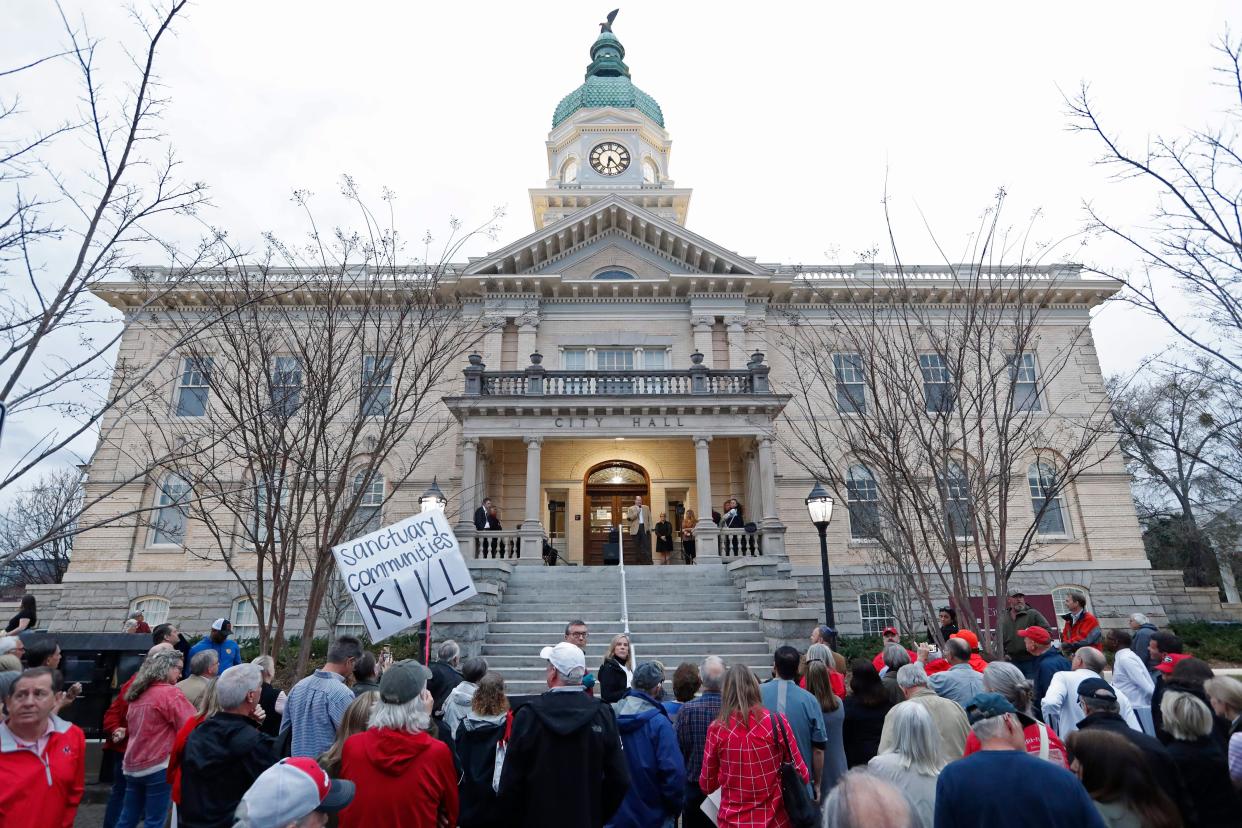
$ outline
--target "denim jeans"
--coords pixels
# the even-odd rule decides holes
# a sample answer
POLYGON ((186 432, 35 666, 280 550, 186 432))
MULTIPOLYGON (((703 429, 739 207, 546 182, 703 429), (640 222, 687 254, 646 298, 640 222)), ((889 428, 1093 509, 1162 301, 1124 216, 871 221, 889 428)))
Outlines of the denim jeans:
POLYGON ((141 776, 126 776, 126 790, 123 808, 116 828, 137 828, 145 810, 144 828, 163 828, 168 814, 171 802, 171 786, 166 779, 166 768, 153 773, 141 776))
POLYGON ((112 786, 104 817, 103 828, 115 828, 117 824, 124 802, 126 790, 126 778, 123 772, 123 753, 108 751, 104 753, 105 761, 112 762, 112 786))

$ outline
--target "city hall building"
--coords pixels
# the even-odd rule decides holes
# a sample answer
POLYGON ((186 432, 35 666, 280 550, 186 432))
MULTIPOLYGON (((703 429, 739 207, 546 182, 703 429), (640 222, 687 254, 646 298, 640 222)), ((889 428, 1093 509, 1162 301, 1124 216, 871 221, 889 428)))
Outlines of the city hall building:
MULTIPOLYGON (((877 264, 819 266, 768 264, 694 232, 689 217, 691 188, 674 185, 665 115, 655 100, 632 83, 619 39, 607 30, 593 43, 585 81, 556 105, 548 135, 546 181, 530 191, 533 231, 483 257, 449 267, 443 290, 485 323, 481 343, 459 355, 460 373, 435 409, 452 427, 415 476, 394 491, 377 482, 384 524, 410 515, 433 478, 447 496, 467 555, 477 556, 482 578, 499 566, 542 567, 545 537, 568 565, 604 565, 610 534, 637 495, 678 529, 695 513, 699 563, 721 566, 740 556, 777 563, 767 575, 784 580, 786 618, 810 622, 821 609, 819 540, 803 501, 814 482, 783 446, 783 419, 797 365, 773 345, 791 318, 830 320, 832 301, 846 301, 860 285, 878 302, 899 282, 926 292, 930 304, 951 308, 963 289, 947 266, 897 270, 877 264), (484 497, 492 498, 502 529, 480 540, 470 518, 484 497), (718 528, 711 518, 729 498, 742 504, 745 528, 718 528)), ((131 519, 80 536, 64 584, 36 588, 43 617, 53 630, 117 630, 127 610, 142 608, 150 623, 173 618, 191 632, 203 632, 214 617, 230 616, 242 637, 255 628, 254 612, 227 568, 191 551, 197 529, 191 516, 179 534, 158 533, 131 519)), ((1177 589, 1176 578, 1149 569, 1123 463, 1115 455, 1085 472, 1058 501, 1060 531, 1040 547, 1039 563, 1018 571, 1012 583, 1039 594, 1084 589, 1098 615, 1115 623, 1137 609, 1164 621, 1163 593, 1177 589)), ((839 628, 844 634, 875 632, 893 619, 891 589, 874 569, 869 545, 850 524, 849 509, 839 508, 828 532, 839 628)), ((1075 266, 1031 267, 1024 278, 1056 281, 1040 343, 1067 342, 1087 324, 1090 310, 1116 291, 1114 284, 1082 277, 1075 266)), ((1105 393, 1096 354, 1089 336, 1076 338, 1075 367, 1046 389, 1097 406, 1105 393)), ((159 368, 168 383, 170 419, 210 404, 210 384, 175 358, 159 368)), ((160 506, 168 486, 155 474, 123 486, 110 496, 117 504, 160 506)), ((102 441, 90 465, 88 491, 110 486, 123 446, 102 441)), ((142 324, 127 331, 120 353, 130 366, 151 358, 142 324)), ((135 305, 136 282, 99 285, 96 294, 123 312, 135 305)), ((288 631, 299 631, 302 620, 294 607, 288 631)), ((343 620, 340 629, 357 629, 357 616, 343 620)))

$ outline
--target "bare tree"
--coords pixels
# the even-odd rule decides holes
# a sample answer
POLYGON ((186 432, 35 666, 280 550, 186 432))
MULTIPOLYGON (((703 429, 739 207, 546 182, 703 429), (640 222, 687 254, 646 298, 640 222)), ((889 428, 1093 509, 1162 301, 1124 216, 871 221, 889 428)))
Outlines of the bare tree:
POLYGON ((1215 47, 1223 62, 1219 69, 1228 104, 1219 123, 1178 137, 1145 138, 1140 148, 1127 147, 1121 138, 1111 133, 1084 85, 1069 103, 1072 128, 1090 134, 1102 143, 1104 151, 1098 163, 1113 171, 1118 181, 1134 181, 1149 188, 1154 203, 1151 221, 1133 228, 1115 223, 1088 204, 1086 208, 1092 230, 1123 242, 1137 254, 1140 264, 1137 272, 1100 268, 1096 271, 1126 286, 1120 297, 1165 324, 1185 346, 1215 366, 1217 376, 1237 387, 1242 383, 1242 147, 1238 145, 1242 114, 1242 43, 1225 34, 1215 47), (1186 314, 1168 301, 1167 287, 1179 289, 1192 306, 1186 314))
MULTIPOLYGON (((9 205, 0 210, 0 275, 6 287, 0 294, 0 398, 7 406, 10 422, 22 424, 39 433, 9 467, 0 471, 0 491, 19 485, 48 460, 61 460, 81 438, 114 441, 117 409, 132 402, 148 387, 145 370, 113 363, 118 345, 131 325, 178 286, 173 282, 152 286, 122 319, 91 294, 104 283, 127 278, 134 256, 162 257, 188 277, 209 263, 210 244, 181 251, 158 226, 174 218, 188 218, 207 202, 205 184, 182 180, 177 159, 158 127, 166 99, 157 74, 157 56, 186 4, 184 0, 157 3, 149 13, 132 13, 137 35, 118 49, 130 70, 109 72, 107 46, 92 36, 85 20, 74 22, 61 12, 67 46, 63 53, 34 60, 0 75, 19 90, 0 102, 0 195, 9 205), (79 106, 55 127, 41 131, 27 124, 19 85, 55 61, 71 61, 80 82, 79 106), (54 139, 75 136, 86 155, 50 155, 54 139)), ((74 513, 63 513, 61 522, 46 527, 47 535, 5 552, 1 561, 123 517, 100 508, 101 524, 83 518, 83 513, 176 455, 143 458, 126 478, 91 486, 74 513)), ((39 103, 61 100, 45 93, 39 103)))
MULTIPOLYGON (((923 270, 902 265, 895 240, 891 241, 896 266, 875 266, 875 280, 804 278, 804 286, 818 295, 822 310, 793 312, 776 346, 795 367, 785 440, 788 452, 848 504, 852 541, 885 558, 890 575, 905 582, 926 619, 935 619, 935 599, 946 595, 965 608, 972 597, 1004 596, 1014 571, 1055 552, 1068 536, 1066 501, 1077 478, 1104 460, 1111 446, 1101 388, 1090 390, 1076 373, 1076 355, 1090 343, 1086 321, 1053 320, 1049 305, 1072 298, 1076 267, 1039 264, 1047 248, 1027 255, 1027 234, 1012 239, 1000 226, 1003 191, 988 211, 974 239, 970 262, 923 270)), ((987 629, 979 631, 983 648, 999 654, 1002 643, 987 629)), ((969 612, 964 625, 977 626, 969 612)))
POLYGON ((360 212, 362 231, 320 233, 308 208, 311 242, 297 249, 270 238, 266 253, 256 260, 232 250, 230 266, 198 276, 183 302, 153 315, 147 335, 179 343, 178 358, 163 365, 160 383, 180 385, 176 392, 151 393, 150 398, 175 401, 137 412, 156 445, 151 453, 180 453, 182 458, 164 468, 160 497, 174 509, 153 515, 151 531, 229 569, 255 608, 262 651, 280 651, 291 604, 306 606, 295 671, 304 672, 325 597, 333 593, 337 579, 331 548, 350 538, 379 528, 382 509, 410 480, 433 477, 424 461, 453 425, 439 403, 463 358, 483 333, 480 315, 466 315, 446 282, 447 262, 476 231, 464 233, 456 222, 440 256, 403 265, 404 246, 390 220, 381 221, 365 205, 348 178, 344 194, 360 212), (187 515, 205 531, 184 534, 187 515), (305 595, 292 592, 298 582, 307 584, 305 595))
POLYGON ((83 476, 75 467, 43 475, 35 485, 16 494, 11 505, 0 519, 0 551, 23 550, 18 554, 12 555, 4 566, 4 582, 17 585, 36 583, 60 583, 69 564, 73 545, 73 534, 54 531, 80 513, 83 496, 83 476))
POLYGON ((1201 356, 1187 364, 1169 363, 1149 367, 1144 383, 1114 379, 1110 384, 1113 423, 1120 437, 1120 448, 1131 474, 1139 517, 1147 522, 1176 516, 1181 544, 1188 558, 1184 574, 1193 586, 1216 585, 1216 572, 1229 602, 1239 600, 1228 544, 1214 545, 1211 530, 1223 528, 1228 521, 1213 520, 1242 504, 1242 461, 1239 456, 1242 434, 1242 414, 1231 386, 1222 376, 1226 369, 1201 356))

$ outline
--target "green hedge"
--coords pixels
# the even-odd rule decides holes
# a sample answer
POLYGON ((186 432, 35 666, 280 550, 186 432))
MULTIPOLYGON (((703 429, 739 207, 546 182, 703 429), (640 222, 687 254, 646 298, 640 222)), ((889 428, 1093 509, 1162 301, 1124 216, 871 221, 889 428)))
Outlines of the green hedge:
POLYGON ((1171 630, 1183 640, 1186 651, 1208 662, 1242 664, 1242 624, 1218 624, 1206 622, 1188 622, 1169 625, 1171 630))

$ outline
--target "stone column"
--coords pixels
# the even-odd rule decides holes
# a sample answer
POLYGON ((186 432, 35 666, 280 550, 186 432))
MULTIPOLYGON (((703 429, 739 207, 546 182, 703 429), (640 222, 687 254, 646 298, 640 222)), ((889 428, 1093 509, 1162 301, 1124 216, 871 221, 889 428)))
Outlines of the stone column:
POLYGON ((473 514, 478 502, 478 450, 477 439, 470 437, 464 437, 461 442, 461 488, 459 498, 459 514, 457 523, 459 529, 473 529, 473 514))
POLYGON ((541 450, 543 438, 528 436, 523 438, 527 448, 527 461, 525 499, 525 518, 520 527, 521 562, 537 564, 542 562, 541 555, 544 530, 541 520, 540 496, 541 490, 541 450))
MULTIPOLYGON (((746 344, 745 317, 733 316, 725 319, 729 359, 728 369, 739 370, 745 368, 748 361, 748 352, 746 344)), ((726 366, 714 366, 719 369, 726 366)))
POLYGON ((697 561, 702 563, 719 561, 718 546, 718 528, 712 520, 712 505, 710 455, 711 436, 696 435, 692 438, 695 445, 696 467, 696 488, 698 511, 698 520, 695 527, 696 549, 697 561))
POLYGON ((757 449, 752 449, 745 452, 743 456, 744 462, 745 488, 744 513, 747 519, 759 523, 763 517, 762 496, 760 477, 760 470, 757 449))
POLYGON ((713 359, 712 326, 714 320, 710 317, 693 317, 691 321, 693 328, 693 341, 695 350, 704 355, 704 364, 710 368, 723 366, 713 366, 713 359))
POLYGON ((761 511, 759 524, 762 535, 763 552, 765 556, 784 557, 785 553, 784 540, 785 527, 777 513, 777 502, 775 476, 775 462, 773 450, 773 437, 762 435, 757 438, 757 447, 761 504, 761 511))

